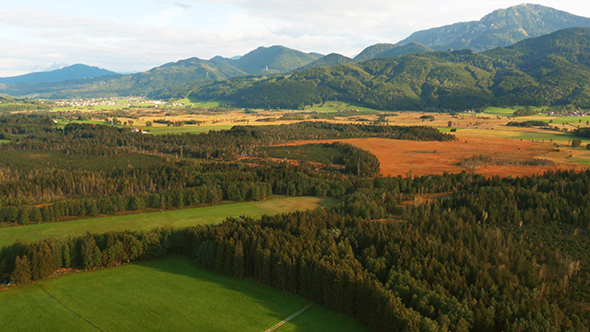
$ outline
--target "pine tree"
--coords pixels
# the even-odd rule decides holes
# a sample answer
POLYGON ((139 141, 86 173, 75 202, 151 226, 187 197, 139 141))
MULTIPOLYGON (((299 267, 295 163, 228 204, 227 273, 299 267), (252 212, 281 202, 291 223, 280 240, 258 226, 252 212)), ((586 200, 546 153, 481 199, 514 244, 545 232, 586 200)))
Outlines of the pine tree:
POLYGON ((102 266, 103 264, 103 256, 101 252, 101 251, 97 245, 95 245, 93 249, 93 256, 94 266, 97 267, 97 268, 102 266))
POLYGON ((42 221, 42 217, 41 210, 37 207, 35 207, 31 209, 31 212, 29 218, 31 222, 40 222, 42 221))
POLYGON ((32 277, 31 267, 27 256, 23 254, 23 257, 17 256, 15 262, 15 268, 12 275, 12 280, 17 284, 25 284, 30 282, 32 277))
POLYGON ((235 246, 234 264, 233 271, 233 275, 236 277, 241 278, 245 277, 245 263, 243 246, 241 241, 237 241, 236 245, 235 246))
POLYGON ((70 248, 68 244, 66 242, 63 247, 63 256, 62 254, 63 260, 63 267, 66 268, 66 269, 71 267, 71 259, 70 248))
POLYGON ((88 236, 84 239, 82 246, 82 264, 85 270, 90 269, 94 267, 95 266, 94 253, 94 248, 96 244, 92 238, 88 236))
POLYGON ((30 207, 28 206, 22 206, 19 210, 19 224, 24 225, 28 224, 30 219, 29 220, 30 211, 30 207))

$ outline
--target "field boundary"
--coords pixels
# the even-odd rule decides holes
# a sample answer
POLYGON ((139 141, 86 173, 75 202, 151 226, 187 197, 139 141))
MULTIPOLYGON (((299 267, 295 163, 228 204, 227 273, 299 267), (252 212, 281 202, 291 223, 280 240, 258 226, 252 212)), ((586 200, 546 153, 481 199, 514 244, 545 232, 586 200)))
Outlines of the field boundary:
POLYGON ((270 332, 275 330, 286 323, 299 315, 305 311, 314 304, 312 303, 310 303, 304 307, 290 316, 286 318, 272 327, 264 331, 265 332, 270 332))
POLYGON ((81 319, 85 321, 95 328, 96 329, 103 332, 107 332, 83 316, 67 306, 63 303, 56 297, 50 293, 41 285, 40 288, 49 296, 57 302, 63 307, 81 319))

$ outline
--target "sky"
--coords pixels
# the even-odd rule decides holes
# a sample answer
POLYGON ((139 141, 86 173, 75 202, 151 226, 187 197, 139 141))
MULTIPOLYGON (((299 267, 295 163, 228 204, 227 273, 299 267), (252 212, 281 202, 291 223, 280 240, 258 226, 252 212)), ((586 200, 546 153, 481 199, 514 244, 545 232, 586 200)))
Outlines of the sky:
MULTIPOLYGON (((245 54, 260 46, 281 45, 302 51, 328 54, 333 52, 352 57, 368 46, 378 43, 395 43, 409 36, 412 32, 460 22, 478 20, 494 10, 521 4, 517 1, 501 0, 462 1, 458 0, 104 0, 98 1, 76 0, 1 0, 0 8, 0 77, 13 76, 40 70, 79 63, 96 66, 118 72, 139 72, 170 62, 193 57, 209 59, 217 55, 229 57, 245 54)), ((534 3, 565 11, 580 16, 590 17, 590 0, 540 0, 534 3)))

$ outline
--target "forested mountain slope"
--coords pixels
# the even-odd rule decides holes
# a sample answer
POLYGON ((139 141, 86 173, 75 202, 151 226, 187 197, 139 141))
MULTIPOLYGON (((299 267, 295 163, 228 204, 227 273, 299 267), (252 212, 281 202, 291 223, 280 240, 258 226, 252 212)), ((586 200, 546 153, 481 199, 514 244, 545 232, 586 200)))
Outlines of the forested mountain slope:
POLYGON ((332 53, 321 58, 302 67, 296 69, 297 71, 309 69, 324 66, 333 66, 340 65, 348 63, 353 62, 353 59, 347 57, 336 53, 332 53))
POLYGON ((434 50, 419 43, 415 42, 409 42, 411 43, 400 45, 382 43, 373 45, 366 48, 353 59, 356 61, 361 61, 385 57, 395 57, 408 55, 414 53, 426 53, 433 52, 434 50))
MULTIPOLYGON (((320 67, 296 72, 289 76, 276 76, 268 78, 240 78, 216 82, 192 89, 191 97, 202 99, 217 99, 228 100, 240 107, 263 108, 297 108, 329 100, 344 100, 379 109, 394 110, 431 108, 436 109, 457 109, 474 108, 490 105, 540 105, 573 104, 580 106, 590 106, 590 28, 571 28, 538 38, 525 40, 513 46, 489 51, 477 54, 469 50, 416 54, 395 58, 383 58, 329 67, 320 67)), ((167 96, 182 97, 184 89, 170 89, 167 96)))

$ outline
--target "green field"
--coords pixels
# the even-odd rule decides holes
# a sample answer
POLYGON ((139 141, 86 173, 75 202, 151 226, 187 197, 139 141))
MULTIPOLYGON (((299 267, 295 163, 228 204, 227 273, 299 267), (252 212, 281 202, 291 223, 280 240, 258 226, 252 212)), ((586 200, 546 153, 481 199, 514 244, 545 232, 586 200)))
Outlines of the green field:
POLYGON ((511 116, 514 114, 513 113, 517 110, 509 108, 491 107, 487 107, 484 111, 484 113, 493 115, 502 116, 511 116))
MULTIPOLYGON (((513 113, 518 110, 522 110, 527 109, 527 107, 521 106, 512 106, 508 108, 494 107, 488 107, 484 109, 484 113, 493 115, 509 117, 513 116, 513 113)), ((530 107, 531 110, 536 110, 534 111, 540 112, 548 108, 546 107, 530 107)))
POLYGON ((314 209, 321 206, 329 207, 334 204, 334 200, 311 197, 291 197, 293 198, 271 199, 266 201, 228 204, 208 207, 139 214, 106 217, 21 226, 0 228, 0 247, 12 244, 19 238, 26 243, 53 237, 63 238, 69 236, 83 235, 87 232, 100 233, 129 230, 136 231, 144 231, 159 227, 184 227, 202 224, 212 224, 221 222, 228 217, 248 216, 256 218, 265 214, 269 215, 299 210, 314 209))
MULTIPOLYGON (((582 116, 580 117, 554 117, 548 118, 553 121, 552 122, 553 125, 567 123, 572 125, 576 127, 578 126, 583 127, 587 127, 589 126, 585 123, 588 121, 590 122, 590 116, 582 116)), ((571 129, 570 127, 567 128, 571 129)))
POLYGON ((327 101, 321 104, 315 104, 310 106, 306 106, 304 110, 311 110, 321 112, 336 112, 340 110, 353 109, 357 109, 361 111, 368 112, 372 112, 376 114, 384 113, 380 111, 373 109, 343 102, 335 101, 327 101))
POLYGON ((188 125, 183 126, 166 126, 148 127, 146 128, 151 134, 158 135, 169 134, 192 133, 206 133, 212 130, 227 130, 231 129, 234 125, 208 125, 204 126, 188 125))
MULTIPOLYGON (((77 273, 41 281, 34 285, 0 292, 2 311, 0 318, 0 329, 4 331, 231 331, 251 331, 262 332, 278 323, 308 304, 307 300, 258 284, 217 274, 200 267, 183 257, 170 257, 162 259, 89 272, 77 273)), ((362 325, 352 318, 315 305, 279 328, 279 332, 296 331, 367 331, 362 325)))
MULTIPOLYGON (((565 141, 569 141, 575 138, 577 138, 570 133, 566 133, 554 131, 547 131, 546 133, 522 132, 517 138, 528 140, 560 141, 561 142, 565 141)), ((590 142, 590 139, 578 138, 585 144, 590 142)))
POLYGON ((224 103, 226 102, 222 101, 218 101, 214 100, 210 101, 203 101, 195 99, 184 98, 179 100, 174 101, 174 103, 179 103, 185 105, 192 105, 193 107, 202 108, 214 108, 219 107, 224 103))

